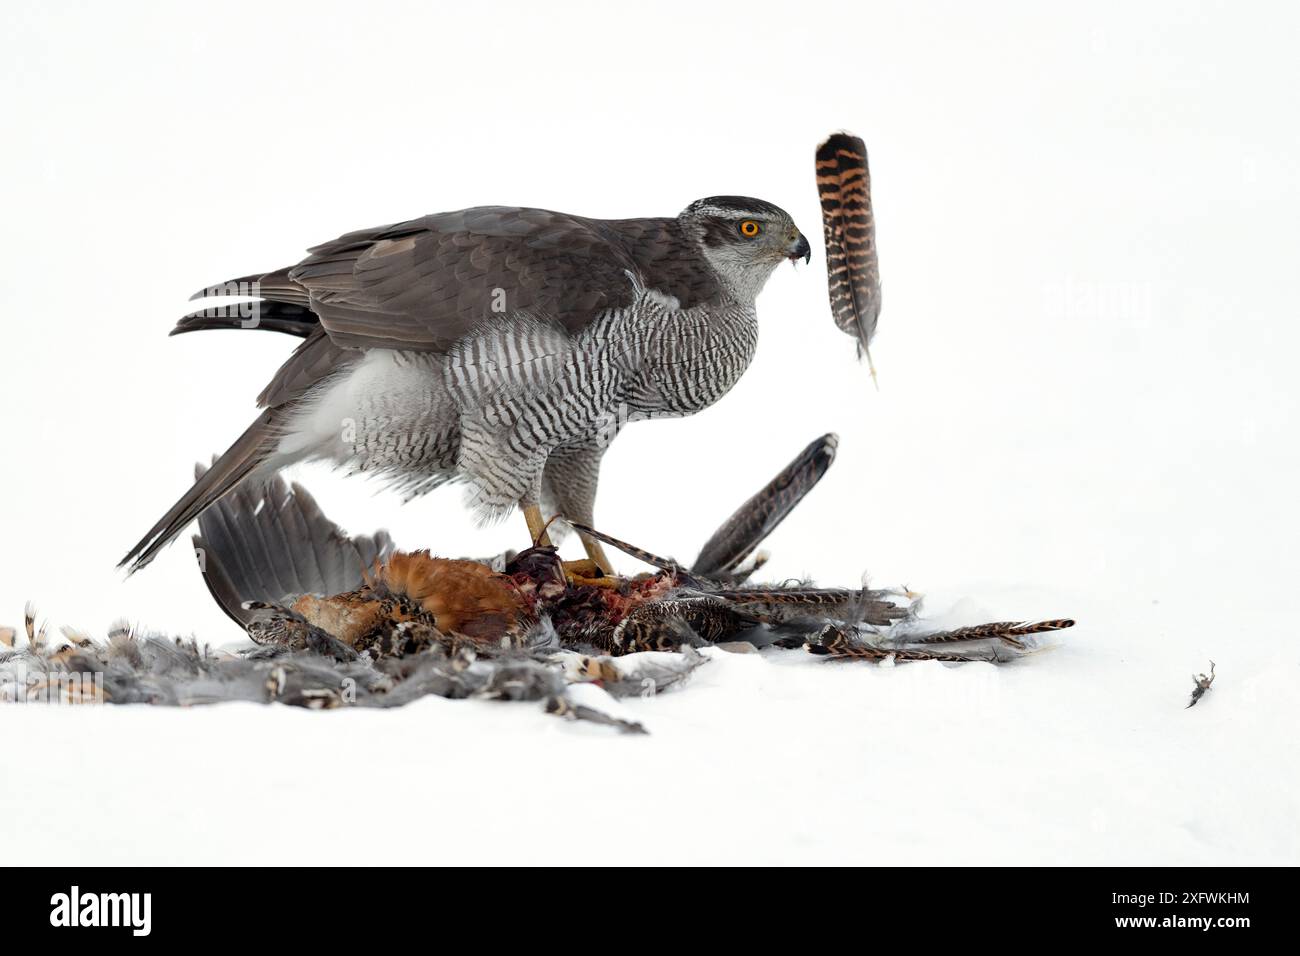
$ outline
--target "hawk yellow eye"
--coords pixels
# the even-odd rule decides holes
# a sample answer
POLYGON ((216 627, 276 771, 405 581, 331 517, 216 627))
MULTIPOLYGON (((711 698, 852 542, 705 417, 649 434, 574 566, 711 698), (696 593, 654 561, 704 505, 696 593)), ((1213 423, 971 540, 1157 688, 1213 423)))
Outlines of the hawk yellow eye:
POLYGON ((761 230, 760 224, 753 220, 745 220, 739 224, 739 231, 741 235, 747 238, 752 238, 756 237, 760 234, 761 230))

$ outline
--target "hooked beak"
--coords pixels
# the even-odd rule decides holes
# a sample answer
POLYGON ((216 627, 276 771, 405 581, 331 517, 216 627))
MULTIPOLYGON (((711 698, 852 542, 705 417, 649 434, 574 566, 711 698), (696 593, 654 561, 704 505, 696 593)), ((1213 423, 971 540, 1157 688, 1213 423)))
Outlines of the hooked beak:
POLYGON ((792 262, 802 258, 806 264, 810 263, 811 257, 811 248, 807 239, 800 232, 788 247, 787 256, 792 262))

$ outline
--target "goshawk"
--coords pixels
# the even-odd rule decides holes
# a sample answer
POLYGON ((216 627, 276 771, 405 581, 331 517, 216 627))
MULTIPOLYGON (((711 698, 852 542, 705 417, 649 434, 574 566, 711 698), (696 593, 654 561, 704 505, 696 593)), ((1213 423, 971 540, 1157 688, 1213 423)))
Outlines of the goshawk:
MULTIPOLYGON (((205 308, 182 319, 172 334, 210 328, 256 327, 295 334, 304 339, 259 397, 262 413, 122 560, 134 571, 147 564, 196 517, 242 482, 261 479, 294 462, 324 459, 354 473, 377 474, 412 497, 455 479, 469 483, 471 505, 487 520, 522 506, 534 541, 546 537, 542 508, 590 526, 601 456, 622 424, 633 417, 690 415, 714 403, 733 386, 752 359, 757 337, 755 299, 781 261, 810 257, 810 245, 784 210, 755 198, 713 197, 694 202, 675 218, 599 220, 531 208, 476 207, 352 233, 314 248, 298 265, 204 289, 205 308), (256 298, 252 310, 225 307, 230 294, 256 298)), ((589 558, 602 572, 610 569, 598 542, 583 537, 589 558)))

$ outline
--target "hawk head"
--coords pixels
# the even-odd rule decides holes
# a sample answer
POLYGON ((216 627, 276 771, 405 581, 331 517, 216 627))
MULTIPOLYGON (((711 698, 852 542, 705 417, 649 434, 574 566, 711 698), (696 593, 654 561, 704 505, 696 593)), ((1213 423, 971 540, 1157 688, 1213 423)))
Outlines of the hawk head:
POLYGON ((777 206, 755 198, 732 196, 717 196, 698 200, 687 207, 678 217, 686 234, 698 243, 705 258, 727 285, 737 293, 751 298, 756 296, 777 266, 785 260, 811 259, 810 245, 788 214, 777 206))

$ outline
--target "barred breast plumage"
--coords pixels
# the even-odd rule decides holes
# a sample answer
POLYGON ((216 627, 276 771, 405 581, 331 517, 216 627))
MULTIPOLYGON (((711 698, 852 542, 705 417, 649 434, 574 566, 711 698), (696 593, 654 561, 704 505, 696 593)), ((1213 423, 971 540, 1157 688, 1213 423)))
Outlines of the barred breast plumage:
POLYGON ((540 497, 542 475, 551 450, 562 447, 600 452, 630 419, 687 416, 712 404, 728 392, 748 366, 757 342, 756 310, 736 305, 674 309, 648 294, 627 309, 606 311, 572 341, 551 340, 524 316, 461 348, 453 357, 401 352, 376 353, 336 382, 287 429, 282 443, 295 449, 316 440, 313 456, 327 458, 352 472, 380 474, 409 494, 418 494, 456 477, 471 482, 472 503, 487 519, 513 507, 522 497, 540 497), (337 438, 325 438, 332 427, 337 438))

